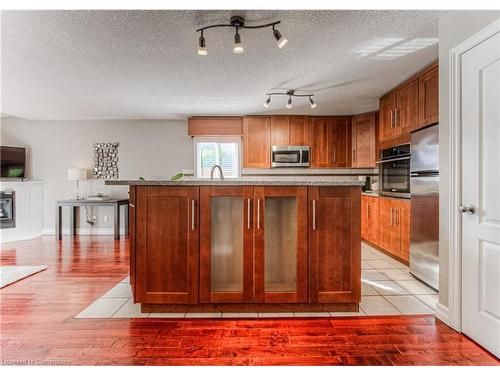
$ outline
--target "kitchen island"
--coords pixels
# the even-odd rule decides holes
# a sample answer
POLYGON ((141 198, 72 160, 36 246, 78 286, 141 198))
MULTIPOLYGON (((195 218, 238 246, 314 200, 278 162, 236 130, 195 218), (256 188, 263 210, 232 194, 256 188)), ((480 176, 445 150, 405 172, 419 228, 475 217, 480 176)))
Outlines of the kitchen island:
POLYGON ((362 182, 327 178, 304 180, 295 179, 262 181, 248 180, 216 180, 149 181, 107 180, 106 185, 129 185, 130 201, 129 223, 130 243, 130 277, 135 303, 141 303, 142 312, 213 311, 222 312, 309 311, 358 311, 361 294, 360 203, 362 182))

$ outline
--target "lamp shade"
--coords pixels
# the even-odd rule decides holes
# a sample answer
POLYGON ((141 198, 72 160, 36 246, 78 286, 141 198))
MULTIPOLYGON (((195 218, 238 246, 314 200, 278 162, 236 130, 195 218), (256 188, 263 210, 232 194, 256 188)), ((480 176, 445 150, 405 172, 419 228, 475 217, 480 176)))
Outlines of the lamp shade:
POLYGON ((71 181, 86 180, 87 178, 87 170, 82 168, 69 168, 67 172, 67 179, 71 181))

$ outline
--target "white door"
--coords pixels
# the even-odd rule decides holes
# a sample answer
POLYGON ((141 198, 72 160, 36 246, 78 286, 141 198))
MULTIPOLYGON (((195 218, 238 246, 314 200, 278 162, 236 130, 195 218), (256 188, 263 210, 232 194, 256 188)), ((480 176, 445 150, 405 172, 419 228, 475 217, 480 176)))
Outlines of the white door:
POLYGON ((474 47, 462 55, 462 91, 462 204, 460 208, 462 212, 462 328, 464 334, 500 358, 500 32, 474 47))

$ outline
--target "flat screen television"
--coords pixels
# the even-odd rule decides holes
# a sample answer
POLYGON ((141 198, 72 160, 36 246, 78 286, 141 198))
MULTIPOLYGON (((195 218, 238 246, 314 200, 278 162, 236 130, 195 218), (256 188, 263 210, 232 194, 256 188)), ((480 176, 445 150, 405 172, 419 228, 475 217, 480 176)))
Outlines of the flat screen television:
POLYGON ((25 178, 26 160, 26 148, 20 147, 0 146, 1 175, 2 178, 25 178))

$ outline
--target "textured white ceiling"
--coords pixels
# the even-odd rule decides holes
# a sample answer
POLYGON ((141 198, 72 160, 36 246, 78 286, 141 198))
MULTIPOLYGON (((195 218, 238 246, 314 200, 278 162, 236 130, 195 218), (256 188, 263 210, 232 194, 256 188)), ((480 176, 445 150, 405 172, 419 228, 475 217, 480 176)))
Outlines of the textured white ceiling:
POLYGON ((444 12, 430 11, 128 11, 80 11, 3 11, 1 26, 1 67, 2 113, 29 119, 81 119, 182 118, 192 115, 219 115, 280 113, 321 114, 352 114, 377 109, 378 96, 438 58, 438 18, 444 12), (198 35, 194 29, 213 23, 226 23, 232 15, 244 15, 247 25, 282 20, 279 29, 289 42, 283 49, 278 49, 269 29, 240 31, 246 53, 236 55, 232 53, 233 33, 229 28, 209 30, 205 33, 209 55, 204 57, 197 55, 198 35), (279 89, 306 89, 315 94, 318 105, 313 111, 305 100, 295 100, 293 110, 285 109, 286 97, 276 98, 267 109, 262 106, 267 91, 279 89))

